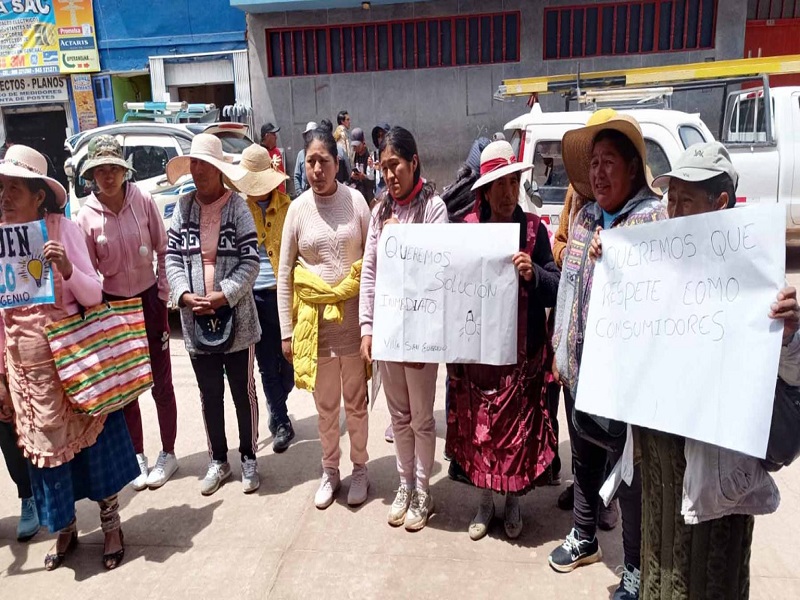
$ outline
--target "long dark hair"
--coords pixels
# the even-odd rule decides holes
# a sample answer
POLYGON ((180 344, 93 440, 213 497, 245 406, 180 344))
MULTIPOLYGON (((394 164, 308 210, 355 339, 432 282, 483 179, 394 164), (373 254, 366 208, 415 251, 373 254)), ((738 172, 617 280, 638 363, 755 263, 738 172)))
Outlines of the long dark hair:
MULTIPOLYGON (((415 139, 411 132, 399 126, 395 126, 388 131, 381 142, 379 148, 379 157, 388 147, 401 158, 409 162, 413 161, 415 155, 417 158, 417 166, 414 173, 412 186, 416 186, 420 180, 422 167, 415 139)), ((424 217, 426 202, 435 196, 435 184, 426 181, 418 195, 411 201, 412 223, 423 223, 424 217)), ((379 231, 383 229, 383 223, 393 215, 395 202, 388 189, 383 190, 379 198, 379 208, 375 216, 375 224, 379 231)))
POLYGON ((41 191, 45 194, 44 202, 38 206, 39 216, 43 217, 47 214, 64 214, 63 208, 59 207, 54 191, 50 187, 43 179, 35 178, 24 178, 23 180, 31 193, 36 194, 41 191))

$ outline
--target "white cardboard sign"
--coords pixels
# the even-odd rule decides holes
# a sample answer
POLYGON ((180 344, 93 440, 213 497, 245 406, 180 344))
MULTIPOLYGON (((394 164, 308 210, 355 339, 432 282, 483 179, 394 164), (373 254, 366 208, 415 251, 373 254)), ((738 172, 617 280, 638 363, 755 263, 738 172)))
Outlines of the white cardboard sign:
POLYGON ((772 303, 785 282, 785 204, 740 208, 602 232, 603 255, 594 272, 575 407, 589 413, 691 438, 761 458, 765 456, 769 435, 783 324, 767 317, 772 303))
POLYGON ((518 275, 511 258, 519 250, 519 224, 392 224, 383 229, 378 246, 377 271, 373 325, 373 353, 376 360, 430 363, 476 363, 500 365, 516 363, 518 287, 518 275))

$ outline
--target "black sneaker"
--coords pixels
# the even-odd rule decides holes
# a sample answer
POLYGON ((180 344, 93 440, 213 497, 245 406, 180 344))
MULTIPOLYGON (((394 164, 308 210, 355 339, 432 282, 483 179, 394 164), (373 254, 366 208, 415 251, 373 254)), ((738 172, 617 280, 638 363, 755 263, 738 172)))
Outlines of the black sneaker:
POLYGON ((548 561, 551 567, 558 572, 567 573, 572 571, 579 566, 591 564, 597 562, 602 559, 602 553, 596 536, 591 540, 580 540, 577 530, 573 528, 566 538, 563 544, 554 550, 550 555, 548 561))
POLYGON ((614 499, 607 507, 602 502, 599 510, 598 527, 604 531, 610 531, 617 527, 620 518, 618 500, 614 499))
POLYGON ((619 586, 614 593, 612 600, 639 600, 640 576, 640 570, 627 564, 623 569, 621 580, 619 586))
POLYGON ((570 484, 559 496, 557 500, 557 505, 559 509, 567 511, 572 511, 574 504, 574 484, 570 484))
POLYGON ((273 440, 273 451, 276 453, 281 453, 287 450, 292 440, 296 436, 290 421, 289 423, 278 426, 273 440))

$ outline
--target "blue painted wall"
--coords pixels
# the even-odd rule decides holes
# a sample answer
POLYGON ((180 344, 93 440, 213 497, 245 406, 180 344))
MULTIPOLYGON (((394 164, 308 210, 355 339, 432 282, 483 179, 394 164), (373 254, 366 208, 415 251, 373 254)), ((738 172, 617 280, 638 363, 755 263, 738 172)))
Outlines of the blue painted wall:
POLYGON ((246 30, 245 13, 230 6, 230 0, 94 0, 93 6, 102 71, 120 72, 145 70, 148 64, 148 57, 153 56, 234 50, 246 48, 246 30))

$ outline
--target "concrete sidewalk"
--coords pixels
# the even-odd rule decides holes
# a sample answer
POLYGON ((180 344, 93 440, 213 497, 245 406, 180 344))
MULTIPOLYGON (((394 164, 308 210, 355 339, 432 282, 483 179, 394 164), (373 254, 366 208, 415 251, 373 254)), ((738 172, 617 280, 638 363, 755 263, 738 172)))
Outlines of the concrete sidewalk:
MULTIPOLYGON (((179 405, 178 456, 181 470, 162 490, 136 493, 128 488, 120 494, 127 555, 119 570, 107 573, 101 565, 102 543, 97 505, 86 500, 78 503, 79 546, 58 571, 45 573, 42 562, 55 537, 42 531, 28 545, 15 542, 15 531, 19 507, 14 486, 3 468, 0 478, 0 596, 7 598, 45 598, 49 600, 81 598, 382 598, 436 597, 441 598, 608 598, 620 580, 614 570, 621 562, 621 532, 599 533, 605 561, 561 576, 547 566, 548 553, 561 542, 571 526, 571 515, 555 508, 556 498, 564 486, 537 489, 521 502, 525 529, 518 541, 506 541, 502 525, 502 506, 488 538, 471 542, 466 529, 477 507, 478 491, 447 479, 447 463, 441 460, 445 427, 442 369, 436 408, 439 442, 432 491, 438 509, 425 530, 414 534, 387 526, 386 515, 397 485, 393 446, 382 440, 389 418, 384 398, 379 398, 370 416, 370 496, 367 503, 354 511, 345 505, 350 470, 347 435, 342 436, 342 488, 331 508, 320 512, 312 504, 320 473, 320 452, 313 399, 305 392, 293 391, 289 404, 298 437, 285 455, 272 454, 263 393, 258 384, 261 406, 259 466, 262 488, 250 497, 242 493, 237 451, 229 453, 235 475, 214 496, 204 498, 198 490, 207 465, 206 440, 194 376, 181 340, 174 336, 172 347, 174 378, 179 405)), ((753 546, 751 599, 800 598, 800 571, 792 547, 800 535, 800 467, 778 473, 783 502, 777 514, 757 519, 753 546)), ((147 453, 152 465, 160 448, 155 409, 149 394, 141 400, 147 453)), ((225 420, 230 448, 238 447, 234 408, 228 397, 225 420)), ((568 475, 569 443, 562 439, 561 454, 568 475)))

